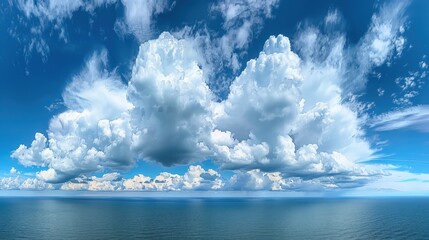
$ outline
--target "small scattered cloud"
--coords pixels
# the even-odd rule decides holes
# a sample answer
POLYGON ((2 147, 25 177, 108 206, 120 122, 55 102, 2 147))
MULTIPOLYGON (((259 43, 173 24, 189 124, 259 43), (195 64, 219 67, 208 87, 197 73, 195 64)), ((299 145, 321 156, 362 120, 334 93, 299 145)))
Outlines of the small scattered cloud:
POLYGON ((338 10, 336 9, 329 11, 327 15, 325 17, 325 25, 335 25, 339 23, 342 19, 338 10))
POLYGON ((419 64, 419 69, 415 71, 408 71, 408 75, 404 77, 399 77, 394 80, 396 84, 399 89, 399 92, 393 93, 392 98, 393 103, 401 107, 404 107, 413 105, 413 99, 419 95, 420 91, 425 83, 425 79, 427 74, 427 66, 423 60, 419 64))
POLYGON ((19 171, 14 167, 13 166, 10 170, 10 174, 13 175, 19 175, 20 173, 20 171, 19 171))
POLYGON ((55 101, 48 106, 45 106, 46 109, 51 112, 56 110, 64 106, 64 104, 61 100, 57 100, 55 101))
POLYGON ((4 177, 0 178, 0 190, 41 190, 54 189, 54 187, 52 184, 46 183, 44 181, 34 178, 28 178, 17 175, 17 176, 8 177, 4 177))

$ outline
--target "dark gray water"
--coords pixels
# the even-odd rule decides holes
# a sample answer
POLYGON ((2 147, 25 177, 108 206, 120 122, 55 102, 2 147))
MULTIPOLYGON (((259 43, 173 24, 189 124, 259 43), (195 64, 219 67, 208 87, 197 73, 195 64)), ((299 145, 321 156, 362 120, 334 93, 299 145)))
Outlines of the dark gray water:
POLYGON ((365 199, 359 198, 315 199, 311 198, 285 199, 94 199, 38 198, 0 198, 0 239, 335 239, 429 239, 429 198, 379 198, 365 199))

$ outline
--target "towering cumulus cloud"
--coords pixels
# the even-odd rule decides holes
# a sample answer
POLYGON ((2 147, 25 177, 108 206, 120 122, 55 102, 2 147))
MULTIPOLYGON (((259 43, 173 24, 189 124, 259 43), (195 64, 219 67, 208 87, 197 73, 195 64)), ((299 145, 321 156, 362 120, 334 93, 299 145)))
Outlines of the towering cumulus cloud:
POLYGON ((141 45, 128 86, 124 84, 114 74, 104 70, 107 61, 105 52, 97 53, 89 60, 85 69, 75 77, 63 94, 64 102, 68 110, 54 117, 50 123, 47 136, 37 132, 34 142, 29 147, 22 145, 11 154, 24 165, 46 168, 38 173, 38 178, 47 182, 64 182, 75 177, 74 181, 63 185, 63 189, 121 189, 119 181, 123 182, 123 189, 164 189, 170 190, 185 189, 249 189, 254 185, 259 189, 282 190, 313 183, 322 186, 331 184, 346 185, 354 181, 366 179, 377 173, 366 169, 359 161, 367 160, 373 152, 368 143, 363 137, 358 117, 348 106, 342 103, 340 83, 341 71, 334 71, 329 66, 317 67, 303 61, 291 49, 289 38, 281 35, 272 36, 267 40, 258 58, 250 60, 244 70, 233 82, 228 99, 217 103, 205 80, 200 64, 203 60, 191 40, 178 40, 168 33, 162 33, 158 39, 149 41, 141 45), (213 170, 206 171, 199 166, 192 166, 184 176, 167 173, 162 174, 154 180, 142 175, 126 180, 115 177, 111 184, 106 183, 113 175, 100 178, 85 176, 93 172, 105 169, 120 170, 132 167, 136 160, 149 160, 168 166, 191 163, 204 160, 211 157, 224 169, 231 169, 239 171, 226 185, 222 180, 220 174, 213 170), (327 89, 327 93, 317 90, 322 88, 327 89), (167 188, 162 183, 168 183, 167 188))
POLYGON ((168 33, 163 33, 157 40, 148 42, 140 46, 140 51, 133 69, 133 74, 128 86, 128 98, 135 108, 131 111, 133 132, 133 146, 140 158, 157 161, 167 166, 179 163, 187 163, 191 161, 202 160, 209 154, 208 141, 212 127, 211 108, 213 96, 210 90, 204 81, 202 69, 198 66, 199 58, 190 41, 176 39, 168 33))
POLYGON ((217 130, 213 132, 213 141, 225 167, 232 168, 266 168, 280 166, 282 160, 275 157, 273 146, 277 145, 280 135, 285 136, 290 132, 299 110, 300 95, 299 90, 302 80, 300 69, 300 58, 290 50, 289 39, 282 36, 270 38, 265 44, 264 48, 257 59, 249 61, 243 72, 232 84, 228 98, 218 108, 219 113, 216 117, 217 130))
POLYGON ((235 169, 259 169, 265 171, 278 171, 287 176, 293 176, 318 177, 328 175, 366 175, 370 173, 355 163, 368 159, 373 152, 362 136, 357 115, 348 107, 342 103, 339 83, 328 80, 335 76, 335 71, 327 71, 326 66, 322 69, 307 69, 298 56, 291 51, 289 39, 281 35, 267 40, 262 51, 257 59, 249 61, 246 68, 238 78, 233 82, 229 98, 216 109, 218 113, 215 118, 216 128, 212 133, 212 138, 217 155, 224 168, 235 169), (327 94, 317 91, 322 87, 331 91, 327 94))

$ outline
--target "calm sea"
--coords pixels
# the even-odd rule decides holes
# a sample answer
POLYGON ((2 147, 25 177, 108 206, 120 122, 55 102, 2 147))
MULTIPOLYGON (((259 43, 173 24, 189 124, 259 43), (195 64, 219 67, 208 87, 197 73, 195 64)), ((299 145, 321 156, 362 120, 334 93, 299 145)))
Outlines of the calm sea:
POLYGON ((309 198, 265 199, 222 199, 218 198, 206 199, 107 199, 47 198, 4 198, 0 199, 0 239, 366 239, 429 239, 429 198, 337 198, 331 199, 309 198))

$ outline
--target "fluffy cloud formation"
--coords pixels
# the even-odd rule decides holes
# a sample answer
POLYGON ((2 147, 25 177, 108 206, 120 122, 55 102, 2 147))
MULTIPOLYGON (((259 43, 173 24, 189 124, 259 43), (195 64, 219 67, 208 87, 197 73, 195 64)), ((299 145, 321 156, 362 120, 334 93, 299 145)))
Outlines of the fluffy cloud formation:
POLYGON ((367 173, 359 175, 352 175, 348 176, 344 175, 340 176, 324 176, 307 179, 300 177, 284 177, 282 173, 278 172, 263 172, 257 169, 244 172, 240 172, 232 176, 225 185, 224 190, 233 191, 237 190, 242 191, 256 191, 260 190, 277 191, 308 191, 316 192, 323 191, 333 191, 352 188, 360 187, 371 182, 380 177, 380 175, 387 175, 387 173, 373 169, 374 174, 367 173))
POLYGON ((105 174, 101 177, 78 178, 72 181, 66 182, 60 186, 60 190, 78 190, 101 191, 187 191, 210 190, 222 190, 224 183, 219 173, 211 169, 206 170, 198 165, 191 165, 188 170, 184 175, 173 174, 164 172, 153 178, 140 174, 128 179, 124 179, 117 173, 111 173, 105 174))
POLYGON ((20 172, 14 167, 13 166, 10 170, 10 174, 13 175, 18 174, 19 176, 20 172))
POLYGON ((11 155, 26 166, 49 167, 37 174, 39 179, 49 182, 62 182, 80 175, 104 169, 122 169, 133 166, 135 159, 153 160, 167 166, 201 160, 212 155, 223 168, 270 171, 280 171, 284 176, 369 175, 367 171, 355 163, 369 158, 372 151, 362 136, 357 115, 341 102, 340 92, 333 91, 329 96, 315 93, 322 83, 328 89, 339 89, 335 82, 319 81, 324 72, 302 72, 300 58, 291 51, 289 39, 281 35, 268 39, 259 57, 248 62, 247 67, 231 86, 231 93, 224 102, 215 102, 213 95, 204 81, 202 70, 199 66, 200 58, 189 41, 176 39, 166 32, 156 40, 150 41, 142 45, 128 86, 123 85, 114 75, 101 69, 106 58, 102 53, 91 58, 85 70, 77 76, 67 88, 63 97, 68 110, 51 119, 47 138, 38 132, 30 148, 22 145, 11 155))
POLYGON ((0 178, 0 190, 41 190, 54 189, 54 187, 52 184, 46 183, 44 181, 34 178, 26 178, 19 176, 15 176, 13 177, 6 177, 0 178))
POLYGON ((100 170, 104 168, 121 169, 128 168, 133 165, 133 156, 131 152, 131 130, 129 124, 129 115, 127 111, 133 106, 126 100, 126 89, 117 76, 102 70, 106 61, 106 51, 99 54, 94 54, 83 71, 73 79, 72 83, 68 86, 63 94, 64 104, 68 110, 51 119, 47 133, 48 139, 42 133, 36 133, 35 139, 30 147, 22 145, 11 155, 25 166, 49 167, 49 169, 38 173, 38 178, 48 182, 62 182, 88 172, 100 170))
POLYGON ((116 75, 105 70, 107 60, 106 51, 94 55, 88 62, 86 67, 67 87, 63 95, 64 103, 68 110, 54 117, 50 123, 47 137, 40 133, 36 133, 34 142, 28 147, 22 144, 11 156, 17 159, 25 166, 49 167, 37 174, 38 178, 48 182, 63 182, 81 175, 106 168, 123 170, 133 166, 137 158, 156 161, 166 166, 204 160, 210 154, 211 108, 213 96, 203 79, 202 72, 198 64, 199 58, 191 43, 184 40, 177 40, 166 32, 157 39, 143 44, 135 64, 131 80, 127 86, 122 83, 116 75))
POLYGON ((310 191, 315 192, 328 190, 333 191, 344 189, 360 187, 378 178, 379 174, 376 176, 370 174, 358 176, 343 176, 341 179, 334 176, 326 176, 310 179, 306 179, 298 177, 284 177, 282 173, 278 172, 263 172, 258 169, 247 171, 239 171, 227 179, 223 178, 219 173, 211 169, 206 170, 198 165, 191 165, 186 172, 182 175, 163 172, 153 178, 139 174, 131 178, 123 178, 117 173, 111 173, 105 174, 101 177, 97 177, 77 178, 55 187, 62 190, 77 191, 87 190, 92 191, 127 191, 148 192, 171 191, 239 191, 310 191))
MULTIPOLYGON (((216 130, 211 134, 216 151, 216 156, 223 168, 232 169, 251 169, 267 171, 280 171, 284 176, 295 177, 315 178, 325 175, 337 175, 339 180, 345 176, 368 176, 376 173, 367 170, 356 162, 370 159, 373 150, 363 136, 358 117, 348 106, 342 103, 340 84, 341 72, 328 65, 317 66, 313 62, 309 61, 302 63, 299 57, 291 51, 289 39, 281 35, 266 40, 264 48, 257 59, 249 61, 241 75, 233 82, 229 96, 217 109, 218 113, 215 118, 216 130), (327 92, 317 90, 324 88, 327 92)), ((258 172, 248 172, 253 176, 258 172)))
POLYGON ((280 135, 287 134, 291 131, 292 123, 296 120, 299 110, 300 97, 299 88, 302 80, 299 57, 290 50, 289 39, 280 35, 279 37, 271 37, 265 44, 264 49, 257 59, 249 61, 241 75, 231 85, 229 97, 217 107, 218 113, 215 120, 218 130, 213 133, 213 140, 219 156, 224 163, 224 167, 233 168, 249 167, 256 168, 272 165, 276 160, 273 154, 276 144, 280 135))
POLYGON ((73 180, 65 183, 61 185, 60 190, 71 190, 78 191, 82 190, 97 191, 116 191, 122 189, 122 178, 119 173, 114 172, 105 174, 101 177, 97 177, 93 176, 92 177, 84 178, 80 177, 73 180))
POLYGON ((164 172, 153 178, 148 177, 140 174, 128 179, 124 179, 117 173, 107 173, 100 177, 93 176, 84 178, 77 178, 62 184, 51 185, 34 178, 25 178, 20 176, 0 178, 0 190, 54 190, 56 189, 68 191, 103 191, 107 192, 118 191, 148 192, 171 191, 199 191, 203 190, 226 191, 301 191, 310 192, 350 190, 342 193, 353 195, 383 194, 383 196, 391 194, 395 195, 412 193, 417 194, 426 194, 429 190, 429 175, 412 173, 404 171, 395 170, 393 166, 382 166, 391 170, 376 178, 370 175, 366 176, 344 178, 340 181, 332 176, 322 177, 314 179, 305 179, 297 177, 284 178, 279 172, 266 173, 259 170, 253 170, 245 172, 238 172, 228 179, 223 179, 220 174, 213 170, 205 170, 199 165, 189 167, 188 171, 183 175, 173 174, 164 172))
POLYGON ((182 176, 177 174, 173 174, 165 172, 160 173, 159 175, 154 178, 147 177, 141 174, 134 177, 130 179, 127 179, 123 182, 124 190, 133 191, 158 191, 203 190, 221 190, 224 184, 219 173, 211 169, 205 171, 200 165, 191 165, 186 173, 182 176))
POLYGON ((211 120, 211 107, 214 97, 203 79, 203 72, 199 65, 200 59, 191 42, 184 40, 177 40, 168 33, 164 33, 156 40, 142 44, 133 69, 132 77, 128 86, 128 99, 135 106, 131 112, 131 122, 133 130, 133 147, 141 158, 157 161, 164 165, 169 166, 179 163, 186 163, 203 159, 210 153, 207 144, 212 127, 211 120))
MULTIPOLYGON (((106 71, 107 58, 105 52, 97 53, 89 60, 85 69, 74 78, 63 94, 66 111, 52 118, 46 135, 37 132, 31 146, 22 145, 11 154, 23 165, 44 168, 37 175, 37 179, 53 183, 64 183, 61 189, 107 190, 173 190, 224 189, 261 190, 312 189, 350 188, 360 186, 385 172, 361 163, 372 158, 374 152, 362 129, 362 122, 355 102, 347 101, 345 83, 349 82, 351 76, 363 77, 372 67, 381 64, 380 59, 371 59, 371 49, 358 47, 351 50, 345 46, 345 36, 341 34, 325 34, 314 27, 309 27, 296 34, 296 52, 292 51, 290 40, 283 35, 271 36, 266 42, 258 57, 247 62, 246 67, 232 83, 228 97, 218 103, 205 80, 211 68, 205 68, 203 55, 198 50, 199 39, 177 39, 168 33, 161 34, 159 38, 142 44, 133 68, 132 76, 127 85, 123 84, 114 73, 106 71), (137 160, 153 161, 166 166, 192 163, 211 158, 223 168, 238 171, 226 184, 216 171, 192 165, 184 176, 164 172, 153 179, 143 175, 138 175, 131 179, 123 179, 117 174, 107 174, 101 177, 88 177, 91 173, 107 169, 117 171, 125 170, 134 166, 137 160), (358 71, 350 66, 350 58, 366 50, 367 57, 358 71)), ((341 20, 337 14, 323 24, 336 24, 341 20)), ((379 19, 392 20, 374 15, 372 27, 381 24, 379 19)), ((374 31, 370 30, 360 44, 366 43, 374 31)), ((237 16, 231 13, 225 19, 232 22, 237 16)), ((390 48, 383 62, 387 60, 394 50, 390 48)))

